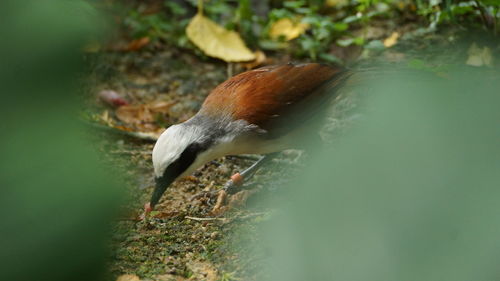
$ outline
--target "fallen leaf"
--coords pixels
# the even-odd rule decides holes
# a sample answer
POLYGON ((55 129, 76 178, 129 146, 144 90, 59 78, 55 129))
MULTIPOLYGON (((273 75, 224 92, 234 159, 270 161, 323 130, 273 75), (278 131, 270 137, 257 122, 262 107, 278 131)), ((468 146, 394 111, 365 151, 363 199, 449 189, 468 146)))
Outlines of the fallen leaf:
POLYGON ((137 275, 129 274, 124 274, 126 275, 122 275, 118 277, 116 281, 140 281, 140 279, 137 275))
POLYGON ((350 2, 347 0, 326 0, 325 3, 326 6, 329 7, 341 7, 346 5, 350 2))
POLYGON ((267 59, 265 53, 259 50, 255 52, 256 57, 254 61, 249 62, 245 63, 242 64, 244 68, 248 70, 253 69, 264 64, 264 63, 267 59))
POLYGON ((476 66, 476 67, 487 66, 492 67, 493 65, 493 57, 490 48, 485 46, 486 47, 481 48, 475 43, 473 43, 469 49, 468 52, 468 58, 466 62, 467 65, 476 66))
POLYGON ((115 91, 111 90, 103 90, 98 93, 99 98, 110 105, 118 107, 119 106, 127 105, 129 104, 127 100, 126 100, 119 94, 115 91))
POLYGON ((166 113, 175 103, 173 102, 159 101, 155 101, 148 104, 147 105, 152 111, 157 112, 166 113))
POLYGON ((197 15, 192 19, 186 28, 187 37, 199 48, 207 55, 213 57, 221 59, 227 62, 237 62, 254 60, 257 56, 248 49, 238 33, 233 31, 227 30, 211 20, 203 16, 202 12, 200 10, 197 15))
POLYGON ((388 48, 394 46, 397 42, 400 35, 398 32, 393 32, 390 36, 383 41, 384 46, 388 48))
POLYGON ((284 18, 277 21, 271 26, 269 34, 271 38, 276 39, 282 36, 288 41, 292 40, 298 37, 302 34, 309 28, 309 24, 303 23, 302 24, 298 18, 294 19, 284 18))
POLYGON ((163 114, 167 114, 170 108, 175 103, 171 102, 157 101, 152 103, 137 105, 125 105, 120 107, 116 110, 116 114, 119 119, 125 123, 134 124, 146 122, 154 122, 156 114, 160 113, 163 114))
POLYGON ((132 41, 129 43, 125 49, 127 51, 136 51, 142 48, 148 44, 149 44, 150 40, 150 38, 146 36, 132 41))
POLYGON ((134 124, 144 122, 149 122, 154 121, 153 116, 147 106, 143 105, 129 105, 120 107, 116 111, 116 116, 122 121, 129 124, 134 124))
POLYGON ((125 105, 118 107, 115 113, 116 117, 121 121, 133 127, 133 131, 150 132, 155 132, 157 133, 162 129, 157 125, 158 117, 164 116, 169 114, 169 109, 176 103, 172 102, 159 101, 155 101, 150 103, 137 105, 125 105))

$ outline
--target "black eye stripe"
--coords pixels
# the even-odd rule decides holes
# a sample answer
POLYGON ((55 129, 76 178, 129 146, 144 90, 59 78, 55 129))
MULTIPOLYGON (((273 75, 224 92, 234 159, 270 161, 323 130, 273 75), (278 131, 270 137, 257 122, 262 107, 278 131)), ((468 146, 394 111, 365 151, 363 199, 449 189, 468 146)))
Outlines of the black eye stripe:
POLYGON ((155 179, 156 181, 156 187, 152 195, 150 202, 151 206, 156 205, 159 201, 162 195, 171 183, 189 168, 193 163, 196 159, 199 154, 200 153, 208 149, 211 144, 207 142, 203 144, 199 143, 195 143, 190 145, 181 153, 180 157, 168 166, 161 177, 155 179))
POLYGON ((204 151, 208 148, 202 144, 196 143, 192 143, 181 153, 180 157, 168 166, 163 175, 162 178, 176 178, 189 168, 189 167, 196 159, 199 153, 204 151))

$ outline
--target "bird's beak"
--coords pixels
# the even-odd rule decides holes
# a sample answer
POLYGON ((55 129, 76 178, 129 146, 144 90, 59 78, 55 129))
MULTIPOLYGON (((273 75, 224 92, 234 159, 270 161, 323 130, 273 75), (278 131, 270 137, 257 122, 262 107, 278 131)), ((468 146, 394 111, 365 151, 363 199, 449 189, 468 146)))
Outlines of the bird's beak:
POLYGON ((165 174, 164 176, 155 179, 156 183, 156 186, 152 195, 150 202, 150 205, 151 211, 159 201, 166 190, 170 184, 174 181, 176 177, 165 174))

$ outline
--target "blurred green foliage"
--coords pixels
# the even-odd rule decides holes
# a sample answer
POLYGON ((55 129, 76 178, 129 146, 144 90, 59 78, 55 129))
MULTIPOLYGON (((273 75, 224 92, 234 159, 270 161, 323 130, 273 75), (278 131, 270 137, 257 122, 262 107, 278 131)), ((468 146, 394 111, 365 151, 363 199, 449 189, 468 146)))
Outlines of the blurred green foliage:
MULTIPOLYGON (((410 21, 414 21, 416 17, 423 30, 434 31, 440 25, 449 25, 479 27, 489 30, 496 35, 498 31, 500 0, 461 1, 457 0, 434 0, 430 1, 418 0, 414 1, 406 0, 298 0, 292 1, 210 0, 205 2, 204 12, 208 17, 228 28, 239 32, 251 48, 288 52, 295 57, 332 62, 340 62, 329 51, 333 43, 345 48, 352 44, 362 46, 374 44, 353 31, 365 27, 378 18, 404 19, 405 16, 412 15, 410 21), (273 23, 284 18, 294 19, 299 18, 301 22, 309 24, 310 28, 298 38, 290 42, 272 40, 269 36, 269 30, 273 23)), ((161 40, 179 47, 195 49, 186 37, 184 29, 196 10, 197 0, 168 0, 163 2, 163 7, 152 12, 142 8, 145 4, 133 5, 129 7, 130 11, 123 21, 132 36, 136 38, 147 36, 155 40, 161 40)))
POLYGON ((78 80, 83 70, 82 50, 85 43, 92 38, 99 37, 100 18, 95 9, 83 1, 6 1, 2 2, 3 23, 0 27, 0 32, 6 40, 0 45, 0 80, 2 85, 0 109, 2 136, 0 140, 0 217, 0 280, 103 280, 104 266, 107 253, 105 248, 108 228, 120 200, 114 183, 100 164, 95 150, 85 141, 86 135, 77 117, 79 109, 77 104, 78 80))
POLYGON ((462 67, 451 70, 448 79, 439 78, 430 72, 410 71, 389 72, 368 84, 362 86, 367 97, 360 110, 361 116, 356 125, 329 150, 321 150, 296 181, 292 184, 289 197, 277 198, 275 204, 283 209, 265 225, 266 248, 271 257, 268 261, 269 280, 348 280, 352 281, 373 280, 395 281, 406 280, 424 280, 485 281, 498 279, 498 264, 500 228, 500 155, 498 122, 500 118, 498 89, 500 85, 495 73, 462 67))

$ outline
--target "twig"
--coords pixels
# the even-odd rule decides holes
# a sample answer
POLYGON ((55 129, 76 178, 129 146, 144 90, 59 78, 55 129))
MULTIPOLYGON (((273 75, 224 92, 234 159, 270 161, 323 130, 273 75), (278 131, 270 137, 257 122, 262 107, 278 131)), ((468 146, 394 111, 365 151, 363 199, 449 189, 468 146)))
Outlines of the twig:
POLYGON ((237 217, 236 217, 232 220, 244 220, 267 214, 266 212, 261 212, 259 213, 254 213, 243 216, 237 217))
POLYGON ((82 120, 83 123, 93 128, 98 129, 105 131, 109 131, 109 132, 118 134, 150 142, 154 142, 159 138, 154 133, 142 132, 134 132, 122 130, 113 127, 102 125, 97 123, 91 122, 84 120, 82 120))
POLYGON ((185 216, 186 220, 187 219, 198 221, 211 221, 218 220, 223 221, 227 220, 226 218, 222 218, 214 217, 203 218, 195 217, 185 216))
POLYGON ((234 72, 234 64, 230 62, 228 62, 227 65, 227 77, 230 78, 233 76, 234 72))

